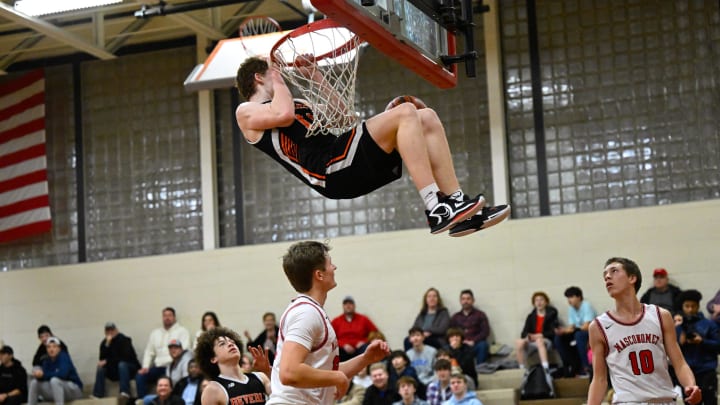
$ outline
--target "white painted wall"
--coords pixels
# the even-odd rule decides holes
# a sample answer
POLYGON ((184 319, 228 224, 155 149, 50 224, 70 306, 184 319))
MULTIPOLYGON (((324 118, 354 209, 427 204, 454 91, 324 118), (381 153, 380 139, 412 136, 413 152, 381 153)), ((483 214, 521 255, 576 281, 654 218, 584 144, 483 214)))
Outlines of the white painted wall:
MULTIPOLYGON (((606 294, 600 277, 605 259, 612 256, 627 256, 637 261, 645 277, 642 292, 651 285, 651 270, 659 265, 668 269, 673 282, 684 288, 698 288, 708 300, 720 287, 717 276, 720 259, 720 200, 704 202, 510 221, 484 232, 463 238, 430 235, 426 230, 413 230, 331 240, 333 262, 338 266, 338 287, 330 293, 326 308, 331 318, 341 313, 341 299, 348 294, 355 296, 358 311, 369 315, 386 334, 392 347, 397 349, 418 311, 423 293, 430 285, 438 288, 452 313, 458 310, 458 293, 463 288, 473 288, 479 307, 487 312, 497 341, 511 343, 518 335, 530 307, 531 292, 544 289, 565 318, 567 305, 562 293, 567 286, 578 285, 597 310, 607 310, 612 302, 606 294)), ((247 327, 253 335, 261 331, 261 314, 269 310, 281 313, 293 293, 281 270, 281 257, 289 246, 288 242, 172 255, 24 270, 0 274, 0 339, 15 349, 16 357, 28 365, 37 346, 36 327, 45 322, 68 346, 85 384, 93 384, 98 347, 106 320, 116 322, 120 330, 132 337, 140 357, 150 331, 161 324, 161 308, 175 306, 179 320, 193 335, 199 328, 201 314, 207 310, 216 310, 222 323, 241 332, 247 327)))

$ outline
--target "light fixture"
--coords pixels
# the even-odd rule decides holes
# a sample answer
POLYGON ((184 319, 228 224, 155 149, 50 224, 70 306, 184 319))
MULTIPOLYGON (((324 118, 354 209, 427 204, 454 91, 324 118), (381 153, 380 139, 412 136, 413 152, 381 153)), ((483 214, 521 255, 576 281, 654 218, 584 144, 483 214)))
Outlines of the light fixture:
POLYGON ((36 16, 59 13, 70 11, 107 5, 120 3, 124 0, 16 0, 13 7, 18 11, 31 16, 36 16))

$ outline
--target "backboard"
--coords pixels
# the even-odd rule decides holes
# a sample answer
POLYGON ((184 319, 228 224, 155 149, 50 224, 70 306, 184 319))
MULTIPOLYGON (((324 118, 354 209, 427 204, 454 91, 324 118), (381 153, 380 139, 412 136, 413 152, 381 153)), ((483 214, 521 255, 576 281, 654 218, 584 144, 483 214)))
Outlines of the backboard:
POLYGON ((416 6, 417 0, 311 0, 312 5, 324 14, 351 30, 372 46, 416 73, 439 88, 453 88, 457 83, 456 69, 454 65, 446 66, 442 60, 456 54, 455 34, 441 25, 439 18, 416 6), (361 2, 375 4, 364 7, 361 2))

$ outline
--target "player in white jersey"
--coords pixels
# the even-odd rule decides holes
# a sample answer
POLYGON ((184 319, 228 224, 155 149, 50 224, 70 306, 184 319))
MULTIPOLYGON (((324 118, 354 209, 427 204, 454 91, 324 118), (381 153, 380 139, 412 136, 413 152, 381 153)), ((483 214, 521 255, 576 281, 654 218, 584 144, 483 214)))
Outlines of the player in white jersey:
POLYGON ((332 262, 329 253, 330 247, 322 242, 304 241, 293 244, 283 258, 283 269, 292 286, 299 294, 290 304, 281 317, 276 355, 271 375, 271 395, 267 405, 292 404, 309 404, 330 405, 345 394, 349 386, 350 379, 362 369, 373 363, 381 360, 389 354, 388 343, 378 340, 371 342, 363 354, 340 364, 337 339, 329 319, 323 308, 328 292, 336 286, 335 277, 336 266, 332 262))
POLYGON ((695 405, 703 399, 691 370, 685 361, 677 342, 672 316, 668 311, 653 305, 640 304, 636 294, 641 285, 642 277, 637 264, 627 258, 612 258, 607 260, 603 274, 606 289, 615 302, 615 308, 596 318, 590 326, 589 340, 593 355, 593 376, 588 395, 588 405, 600 405, 606 395, 608 370, 614 391, 612 404, 634 403, 675 404, 675 395, 669 374, 667 359, 672 363, 679 381, 684 386, 685 402, 695 405))

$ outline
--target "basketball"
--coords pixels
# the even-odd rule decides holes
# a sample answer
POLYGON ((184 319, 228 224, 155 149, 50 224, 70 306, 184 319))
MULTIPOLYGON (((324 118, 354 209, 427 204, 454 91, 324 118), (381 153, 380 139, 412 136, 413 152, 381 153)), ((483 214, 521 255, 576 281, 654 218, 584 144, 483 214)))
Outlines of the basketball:
POLYGON ((386 105, 385 112, 403 103, 408 102, 413 104, 418 109, 427 108, 427 105, 420 99, 416 97, 409 95, 403 95, 394 98, 386 105))

